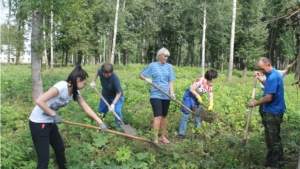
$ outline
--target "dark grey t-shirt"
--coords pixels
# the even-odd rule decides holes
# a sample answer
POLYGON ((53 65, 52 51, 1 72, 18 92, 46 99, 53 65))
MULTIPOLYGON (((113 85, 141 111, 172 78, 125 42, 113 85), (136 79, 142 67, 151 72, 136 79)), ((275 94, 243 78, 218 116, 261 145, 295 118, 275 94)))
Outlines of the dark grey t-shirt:
MULTIPOLYGON (((122 92, 122 88, 120 84, 120 81, 117 75, 113 72, 111 76, 109 78, 105 78, 102 73, 101 69, 98 69, 98 76, 100 77, 100 81, 102 88, 102 94, 104 97, 113 98, 117 95, 115 94, 122 92)), ((123 93, 122 94, 123 96, 123 93)))

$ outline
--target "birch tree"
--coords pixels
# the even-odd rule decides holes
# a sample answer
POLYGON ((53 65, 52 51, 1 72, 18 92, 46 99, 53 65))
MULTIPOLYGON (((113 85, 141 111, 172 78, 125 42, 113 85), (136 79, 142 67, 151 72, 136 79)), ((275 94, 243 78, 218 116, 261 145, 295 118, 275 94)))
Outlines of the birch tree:
POLYGON ((116 9, 115 19, 114 28, 113 42, 111 56, 111 61, 110 59, 111 64, 114 64, 114 53, 116 42, 117 27, 118 19, 119 2, 119 0, 117 0, 116 9))
POLYGON ((233 0, 233 6, 232 23, 231 33, 230 48, 230 56, 229 60, 228 73, 227 80, 230 81, 232 80, 233 62, 234 52, 234 42, 235 32, 235 28, 236 12, 236 0, 233 0))
POLYGON ((41 73, 41 59, 43 46, 41 46, 42 42, 42 31, 39 27, 43 24, 43 16, 40 8, 37 8, 37 9, 33 11, 32 22, 31 44, 31 68, 32 88, 32 101, 35 102, 35 101, 43 92, 43 85, 41 73))
POLYGON ((203 24, 203 29, 202 44, 202 69, 201 73, 202 71, 201 75, 202 79, 204 77, 205 69, 205 49, 206 33, 206 0, 204 3, 204 9, 203 24))
POLYGON ((51 64, 51 68, 53 68, 53 62, 54 58, 53 49, 53 3, 51 6, 50 21, 50 52, 51 64))
POLYGON ((7 25, 8 31, 8 37, 7 46, 8 50, 7 48, 8 52, 7 63, 10 64, 11 47, 11 30, 10 32, 11 25, 11 21, 10 23, 11 18, 12 4, 11 0, 9 0, 8 3, 8 8, 9 6, 8 13, 7 25))

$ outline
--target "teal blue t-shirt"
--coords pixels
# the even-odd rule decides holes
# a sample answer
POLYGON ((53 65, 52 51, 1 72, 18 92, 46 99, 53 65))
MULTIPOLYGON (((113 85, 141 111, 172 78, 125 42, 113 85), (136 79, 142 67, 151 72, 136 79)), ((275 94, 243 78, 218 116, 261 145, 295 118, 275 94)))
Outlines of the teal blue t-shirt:
MULTIPOLYGON (((157 62, 150 63, 140 74, 141 74, 148 78, 152 77, 152 80, 153 84, 154 84, 167 93, 170 94, 169 83, 170 82, 174 81, 176 79, 172 65, 168 63, 166 63, 160 64, 157 60, 157 62)), ((157 89, 152 86, 151 88, 150 97, 151 98, 155 98, 167 100, 170 100, 170 98, 157 89)))
POLYGON ((285 111, 286 107, 284 97, 284 87, 282 77, 280 73, 274 68, 266 75, 265 87, 263 95, 263 97, 267 94, 272 94, 273 96, 272 101, 267 103, 263 104, 263 111, 267 113, 278 114, 283 114, 285 111))

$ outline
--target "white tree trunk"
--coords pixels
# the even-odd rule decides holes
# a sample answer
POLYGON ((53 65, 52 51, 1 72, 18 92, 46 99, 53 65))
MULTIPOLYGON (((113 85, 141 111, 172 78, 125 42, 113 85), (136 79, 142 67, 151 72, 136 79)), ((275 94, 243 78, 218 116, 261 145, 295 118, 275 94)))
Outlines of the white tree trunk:
POLYGON ((51 57, 50 55, 51 59, 51 68, 53 68, 53 56, 54 58, 53 49, 53 13, 52 8, 53 10, 53 4, 51 7, 50 25, 50 43, 51 57))
MULTIPOLYGON (((46 66, 46 69, 48 69, 48 60, 47 56, 46 43, 44 43, 44 55, 43 59, 44 61, 42 63, 44 62, 46 66)), ((46 38, 46 34, 44 30, 43 32, 43 36, 44 42, 46 38)), ((43 25, 45 25, 45 20, 43 16, 43 25)))
POLYGON ((204 4, 204 9, 203 24, 203 30, 202 45, 202 66, 201 75, 202 79, 204 77, 205 69, 205 49, 206 33, 206 1, 204 4))
POLYGON ((104 46, 103 56, 103 60, 104 64, 106 59, 104 58, 106 58, 105 53, 105 48, 106 40, 106 36, 104 34, 104 44, 103 42, 104 46))
POLYGON ((43 85, 41 73, 41 61, 42 51, 38 50, 40 49, 39 45, 42 44, 42 32, 39 28, 43 23, 43 18, 42 13, 40 9, 38 9, 33 12, 32 23, 31 43, 31 68, 32 88, 32 101, 35 102, 35 101, 43 92, 43 85))
POLYGON ((233 7, 232 24, 231 33, 230 50, 230 56, 228 69, 228 73, 227 80, 230 81, 232 80, 233 62, 234 54, 234 44, 235 32, 235 28, 236 12, 236 0, 233 0, 233 7))
POLYGON ((9 3, 8 6, 9 4, 8 17, 7 21, 8 35, 8 39, 7 43, 8 41, 7 47, 8 47, 7 51, 8 49, 8 54, 7 63, 10 64, 10 60, 11 56, 10 57, 11 53, 11 40, 10 42, 11 38, 10 23, 11 16, 12 6, 12 0, 9 0, 8 3, 9 3))
POLYGON ((117 28, 118 16, 119 4, 119 0, 117 0, 116 8, 115 21, 114 28, 113 43, 111 55, 111 58, 110 63, 113 64, 114 64, 114 53, 116 41, 117 28))

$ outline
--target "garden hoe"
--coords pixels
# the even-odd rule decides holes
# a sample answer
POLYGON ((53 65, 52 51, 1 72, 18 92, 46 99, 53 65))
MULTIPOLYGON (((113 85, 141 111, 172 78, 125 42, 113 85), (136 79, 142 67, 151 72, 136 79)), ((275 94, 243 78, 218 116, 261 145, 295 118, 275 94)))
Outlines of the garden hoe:
MULTIPOLYGON (((191 113, 196 116, 199 116, 199 113, 195 112, 194 112, 187 107, 179 101, 172 98, 172 96, 171 96, 164 91, 154 84, 152 83, 148 83, 163 93, 167 96, 172 100, 179 104, 180 105, 191 113)), ((219 116, 215 113, 214 114, 214 115, 224 122, 230 126, 237 132, 239 131, 234 127, 234 126, 229 123, 224 119, 219 116)), ((207 108, 209 107, 203 103, 202 105, 207 108)))
MULTIPOLYGON (((114 115, 121 123, 120 127, 122 128, 125 133, 135 136, 136 134, 135 132, 130 125, 125 125, 124 123, 114 110, 112 111, 114 115)), ((101 98, 110 109, 110 105, 108 103, 97 89, 94 87, 94 90, 98 93, 101 98)))
MULTIPOLYGON (((250 123, 252 110, 253 110, 253 107, 249 107, 248 117, 247 122, 244 133, 243 142, 243 146, 244 146, 246 145, 247 135, 250 123)), ((255 75, 254 80, 254 82, 252 94, 251 101, 253 101, 255 96, 256 90, 257 77, 255 75)))
MULTIPOLYGON (((155 143, 154 142, 154 141, 148 139, 135 136, 132 136, 132 135, 119 132, 112 130, 107 129, 107 132, 119 135, 130 138, 146 142, 150 143, 156 147, 154 148, 158 148, 161 149, 161 147, 160 147, 155 143)), ((93 126, 85 124, 78 123, 64 120, 61 121, 65 124, 73 125, 78 126, 79 126, 92 129, 101 130, 101 128, 96 126, 93 126)))

